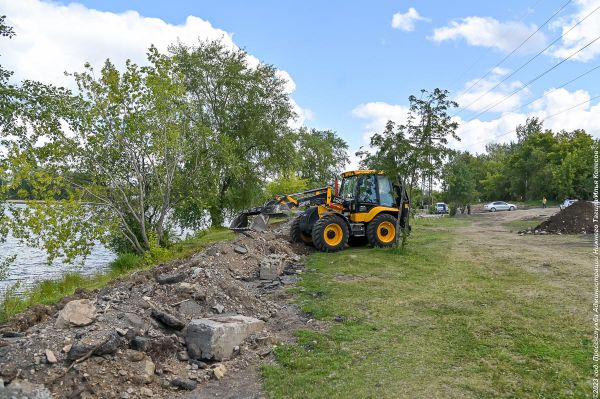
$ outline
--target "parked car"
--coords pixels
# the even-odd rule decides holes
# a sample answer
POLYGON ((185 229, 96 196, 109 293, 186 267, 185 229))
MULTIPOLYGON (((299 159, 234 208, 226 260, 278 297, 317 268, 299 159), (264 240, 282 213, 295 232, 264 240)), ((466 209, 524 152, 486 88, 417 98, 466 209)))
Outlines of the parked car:
POLYGON ((442 202, 438 202, 437 204, 436 202, 436 214, 444 214, 449 213, 449 209, 448 204, 442 202))
POLYGON ((565 199, 563 203, 560 205, 560 209, 562 210, 568 207, 579 200, 575 199, 565 199))
POLYGON ((504 210, 512 211, 517 209, 517 206, 513 204, 508 203, 501 201, 495 201, 484 205, 484 209, 493 212, 504 210))

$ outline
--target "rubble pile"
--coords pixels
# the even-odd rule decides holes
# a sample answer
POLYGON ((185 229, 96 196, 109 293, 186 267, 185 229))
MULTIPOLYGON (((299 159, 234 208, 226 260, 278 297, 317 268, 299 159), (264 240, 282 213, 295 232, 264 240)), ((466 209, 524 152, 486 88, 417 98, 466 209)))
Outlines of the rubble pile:
POLYGON ((294 245, 285 240, 287 224, 262 233, 248 232, 238 235, 234 241, 218 243, 186 260, 171 262, 149 270, 140 271, 118 280, 101 290, 81 291, 53 306, 36 306, 0 328, 0 398, 122 398, 175 397, 187 391, 198 389, 209 380, 226 378, 228 373, 243 369, 270 354, 272 346, 281 340, 276 329, 287 323, 277 318, 285 306, 275 299, 275 289, 295 282, 303 271, 302 258, 294 252, 294 245))
POLYGON ((576 202, 547 219, 535 227, 518 232, 521 234, 594 234, 594 204, 588 201, 581 200, 576 202))

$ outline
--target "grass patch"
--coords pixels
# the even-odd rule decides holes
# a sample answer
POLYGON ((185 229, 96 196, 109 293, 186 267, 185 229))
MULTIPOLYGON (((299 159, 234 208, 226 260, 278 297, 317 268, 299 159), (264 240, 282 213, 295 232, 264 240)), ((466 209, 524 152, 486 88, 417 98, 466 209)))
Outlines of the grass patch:
POLYGON ((531 398, 586 397, 591 396, 591 343, 585 315, 571 315, 572 309, 586 309, 586 303, 568 303, 563 290, 553 284, 547 275, 540 276, 526 270, 517 262, 502 258, 494 264, 479 264, 465 257, 462 251, 452 251, 457 246, 470 245, 461 241, 460 227, 470 224, 470 220, 445 218, 440 220, 417 220, 407 249, 401 255, 392 250, 354 248, 332 254, 316 253, 310 257, 308 267, 317 271, 305 274, 299 287, 294 290, 298 303, 316 319, 332 321, 332 327, 325 333, 303 330, 297 332, 297 343, 281 345, 275 350, 277 364, 263 366, 264 386, 270 398, 453 398, 487 398, 508 397, 531 398), (345 322, 333 323, 335 316, 342 316, 345 322), (537 295, 531 295, 531 287, 535 287, 537 295))
POLYGON ((78 273, 68 273, 58 280, 48 280, 40 282, 30 289, 23 293, 16 293, 16 286, 6 291, 4 298, 0 304, 0 322, 3 322, 31 307, 40 304, 50 305, 57 302, 66 296, 71 295, 79 288, 88 289, 102 288, 115 279, 137 270, 150 268, 162 263, 178 259, 186 258, 208 246, 216 242, 230 240, 234 235, 232 231, 224 228, 211 228, 200 233, 195 237, 174 244, 169 248, 162 248, 151 250, 143 257, 128 253, 119 255, 109 266, 109 271, 90 276, 85 276, 78 273))
POLYGON ((535 227, 541 223, 541 220, 514 220, 508 222, 502 223, 502 227, 503 226, 512 231, 519 231, 535 227))

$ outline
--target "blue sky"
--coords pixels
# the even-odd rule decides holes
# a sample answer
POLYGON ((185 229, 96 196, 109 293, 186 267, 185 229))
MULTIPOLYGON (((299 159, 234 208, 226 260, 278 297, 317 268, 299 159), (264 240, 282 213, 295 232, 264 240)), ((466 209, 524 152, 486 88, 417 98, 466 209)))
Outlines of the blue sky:
MULTIPOLYGON (((451 2, 431 1, 305 1, 299 2, 263 1, 113 1, 45 2, 38 0, 0 0, 0 8, 16 28, 18 36, 11 42, 3 41, 0 46, 1 62, 18 71, 16 78, 35 78, 65 84, 61 75, 63 69, 78 70, 84 61, 100 62, 108 56, 121 63, 125 57, 141 58, 149 40, 167 43, 178 39, 190 42, 195 38, 221 34, 259 59, 287 72, 295 84, 292 95, 306 125, 336 131, 350 143, 352 150, 368 143, 369 134, 380 130, 387 119, 402 121, 406 114, 407 97, 421 89, 446 88, 464 105, 469 104, 559 36, 581 18, 600 6, 600 0, 574 0, 503 64, 466 93, 462 93, 567 2, 544 0, 492 2, 470 1, 451 2)), ((572 60, 566 61, 546 76, 493 109, 473 119, 475 115, 600 35, 600 13, 599 9, 579 26, 498 88, 487 94, 459 114, 461 143, 452 143, 456 147, 482 152, 486 142, 511 140, 515 135, 507 132, 528 116, 548 117, 600 94, 600 68, 562 90, 556 90, 530 106, 517 108, 599 64, 600 40, 572 60)), ((600 138, 600 100, 597 99, 547 120, 546 126, 555 129, 584 128, 600 138)))

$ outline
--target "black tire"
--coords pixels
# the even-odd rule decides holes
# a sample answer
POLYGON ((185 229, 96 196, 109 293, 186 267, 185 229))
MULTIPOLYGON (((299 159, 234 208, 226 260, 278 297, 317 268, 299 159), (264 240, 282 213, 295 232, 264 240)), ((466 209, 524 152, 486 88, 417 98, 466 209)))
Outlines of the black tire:
POLYGON ((292 222, 290 230, 291 240, 292 243, 296 243, 301 242, 301 237, 300 232, 301 234, 300 227, 300 217, 302 216, 296 216, 292 222))
POLYGON ((336 215, 328 215, 319 219, 314 225, 312 231, 312 240, 315 247, 322 252, 335 252, 344 248, 348 242, 349 232, 346 222, 336 215))
POLYGON ((348 245, 352 247, 359 247, 364 246, 368 244, 368 241, 366 236, 350 236, 348 240, 348 245))
POLYGON ((291 242, 296 243, 301 242, 307 245, 313 245, 312 241, 312 237, 308 234, 304 233, 300 227, 300 221, 301 223, 302 214, 293 220, 291 227, 291 242))
POLYGON ((388 214, 380 214, 367 224, 367 234, 366 234, 369 244, 374 247, 391 247, 396 241, 396 226, 397 218, 388 214))
POLYGON ((509 211, 514 211, 515 209, 515 207, 511 206, 509 209, 509 211))
POLYGON ((492 207, 490 211, 491 212, 496 212, 496 208, 492 207))

